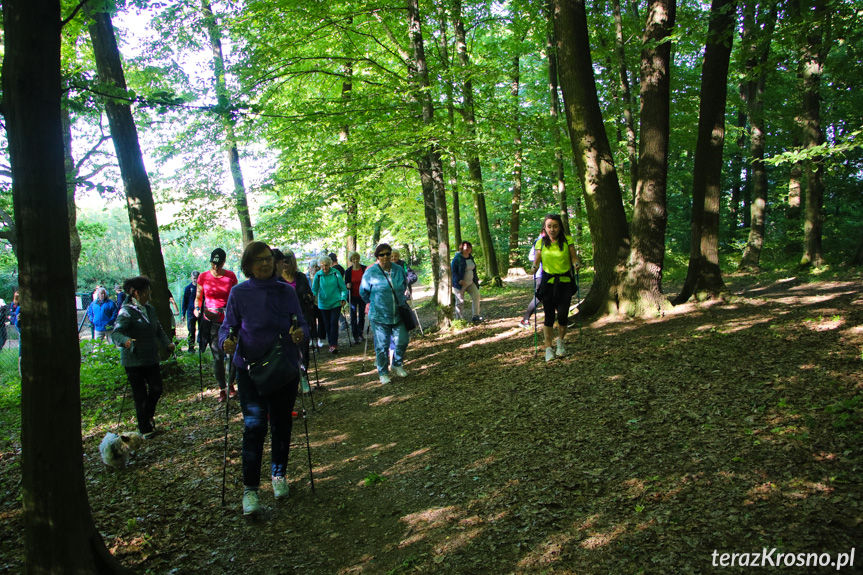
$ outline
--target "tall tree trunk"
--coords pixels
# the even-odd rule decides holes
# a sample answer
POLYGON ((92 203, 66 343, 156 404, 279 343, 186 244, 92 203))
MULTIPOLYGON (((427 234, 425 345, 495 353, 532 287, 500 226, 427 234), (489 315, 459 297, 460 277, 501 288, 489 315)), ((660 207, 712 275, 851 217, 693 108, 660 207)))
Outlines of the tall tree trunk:
POLYGON ((615 24, 615 53, 619 75, 619 83, 620 96, 623 106, 623 113, 630 178, 630 188, 633 202, 635 202, 635 196, 638 185, 639 173, 637 138, 633 113, 633 102, 628 78, 629 74, 625 56, 620 0, 613 0, 612 5, 615 24))
POLYGON ((558 80, 559 74, 558 65, 557 42, 555 36, 552 7, 550 0, 546 7, 548 17, 548 29, 546 39, 546 48, 548 63, 548 69, 550 100, 550 113, 552 129, 552 145, 554 149, 554 156, 553 191, 560 207, 562 222, 567 233, 572 233, 569 218, 563 154, 561 142, 560 109, 560 104, 558 92, 559 85, 558 80))
MULTIPOLYGON (((438 18, 440 25, 440 35, 439 48, 444 77, 443 83, 446 96, 446 106, 451 140, 456 141, 454 90, 451 72, 447 23, 448 21, 447 8, 442 2, 438 7, 438 18)), ((460 221, 460 210, 458 186, 458 178, 457 159, 455 153, 450 153, 448 177, 452 200, 452 217, 455 246, 461 245, 462 239, 460 221)))
MULTIPOLYGON (((805 30, 801 45, 802 109, 798 121, 802 129, 804 147, 809 150, 823 143, 824 137, 820 115, 820 86, 824 63, 830 48, 830 42, 825 42, 824 36, 829 25, 829 16, 828 7, 812 0, 799 0, 799 10, 804 19, 805 30)), ((800 262, 804 266, 819 266, 823 264, 822 242, 824 185, 823 184, 823 157, 819 155, 808 160, 806 166, 806 176, 807 182, 804 227, 804 252, 800 262)))
POLYGON ((82 446, 80 400, 80 354, 76 329, 69 229, 68 196, 64 165, 63 127, 61 118, 60 37, 60 3, 55 0, 4 0, 3 5, 4 34, 3 107, 12 175, 13 201, 17 224, 22 327, 22 374, 21 393, 22 489, 26 572, 31 573, 129 573, 107 550, 92 518, 85 484, 82 446))
POLYGON ((600 109, 589 46, 589 39, 584 0, 553 0, 554 25, 559 61, 559 73, 574 158, 583 187, 587 216, 593 239, 595 277, 590 291, 579 307, 579 313, 589 316, 597 312, 617 314, 619 289, 630 248, 628 228, 618 179, 600 109))
POLYGON ((460 62, 467 74, 463 83, 463 113, 468 132, 468 155, 467 162, 477 220, 480 245, 482 246, 486 274, 490 280, 492 285, 502 286, 493 239, 491 235, 486 205, 481 164, 477 149, 477 139, 473 87, 469 70, 470 66, 465 30, 462 15, 461 0, 453 0, 453 21, 456 38, 456 51, 460 62))
MULTIPOLYGON (((747 72, 748 82, 746 103, 751 133, 750 138, 750 148, 752 183, 751 223, 749 237, 739 265, 740 269, 759 269, 760 257, 764 242, 768 186, 766 167, 764 161, 766 133, 765 120, 763 112, 764 97, 771 41, 777 15, 777 3, 773 1, 767 11, 766 20, 758 32, 753 31, 754 37, 746 37, 744 23, 744 47, 751 53, 747 61, 747 72)), ((751 19, 751 29, 758 24, 753 12, 751 19)))
MULTIPOLYGON (((797 220, 800 218, 802 193, 802 179, 804 167, 802 162, 798 161, 792 165, 789 174, 789 187, 786 212, 786 219, 791 220, 797 220)), ((793 143, 793 147, 799 146, 799 143, 793 143)))
POLYGON ((691 224, 691 250, 687 276, 681 292, 674 301, 675 305, 688 301, 693 294, 699 301, 717 297, 725 290, 718 261, 718 243, 721 176, 725 133, 725 115, 727 95, 727 80, 736 10, 736 0, 713 0, 710 13, 705 54, 703 63, 698 130, 695 154, 693 178, 693 198, 691 224))
POLYGON ((666 196, 670 126, 671 43, 666 40, 672 35, 676 16, 676 0, 651 0, 648 4, 648 14, 645 29, 641 59, 641 139, 639 145, 639 173, 631 229, 632 245, 621 300, 622 311, 631 316, 659 315, 672 306, 662 294, 662 275, 664 263, 667 210, 666 196))
POLYGON ((73 286, 77 287, 77 267, 82 249, 82 245, 77 228, 77 212, 75 198, 78 174, 72 154, 72 143, 71 118, 68 107, 68 102, 64 97, 62 105, 61 118, 63 130, 64 156, 64 163, 66 179, 67 201, 67 207, 69 215, 69 225, 71 260, 73 286))
POLYGON ((244 245, 254 240, 253 228, 250 217, 245 187, 240 163, 237 139, 235 129, 235 121, 226 84, 224 60, 221 39, 221 33, 212 10, 209 0, 201 0, 201 5, 208 34, 213 58, 213 67, 219 115, 222 121, 225 132, 225 146, 229 168, 234 186, 234 202, 241 228, 244 245))
MULTIPOLYGON (((344 199, 343 204, 346 213, 347 227, 346 247, 349 253, 357 250, 358 202, 354 185, 354 179, 350 174, 350 168, 353 162, 353 154, 349 145, 350 127, 346 122, 340 127, 339 141, 345 148, 344 160, 345 168, 344 181, 342 185, 341 194, 344 199)), ((341 99, 346 105, 350 102, 352 94, 353 62, 348 61, 343 67, 344 78, 342 85, 341 99)))
POLYGON ((513 71, 511 83, 511 94, 513 101, 513 113, 515 153, 513 171, 513 182, 510 221, 510 229, 508 261, 508 269, 518 268, 520 259, 519 254, 520 212, 523 181, 522 172, 523 154, 519 107, 520 63, 519 55, 513 58, 513 71))
MULTIPOLYGON (((139 270, 152 281, 152 301, 162 326, 173 337, 167 277, 162 253, 154 201, 148 175, 145 168, 130 104, 106 97, 104 104, 125 190, 132 234, 139 270)), ((89 30, 100 81, 116 91, 125 92, 127 88, 113 26, 110 15, 106 12, 97 12, 88 7, 84 8, 92 19, 89 30)))
MULTIPOLYGON (((432 241, 432 231, 430 226, 429 231, 430 246, 433 260, 436 252, 438 257, 435 267, 439 270, 436 280, 436 298, 438 313, 438 326, 448 327, 452 319, 452 277, 449 262, 449 253, 448 221, 441 155, 437 143, 431 139, 428 147, 417 160, 422 181, 427 222, 431 227, 430 210, 434 215, 434 225, 436 229, 436 247, 432 241)), ((423 122, 427 127, 433 124, 434 109, 431 97, 428 69, 425 54, 418 0, 407 0, 407 6, 410 42, 413 52, 410 70, 412 84, 416 93, 415 99, 421 104, 423 122)))

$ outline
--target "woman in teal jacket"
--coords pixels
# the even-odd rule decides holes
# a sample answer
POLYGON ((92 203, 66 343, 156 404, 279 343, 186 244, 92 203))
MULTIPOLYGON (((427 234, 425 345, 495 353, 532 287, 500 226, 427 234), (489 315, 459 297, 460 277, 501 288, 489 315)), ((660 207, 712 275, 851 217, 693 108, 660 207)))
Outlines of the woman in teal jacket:
POLYGON ((332 268, 332 261, 329 257, 325 256, 319 259, 321 269, 315 274, 312 286, 312 291, 317 301, 317 305, 324 320, 330 353, 338 353, 339 321, 342 306, 346 305, 348 298, 348 294, 343 277, 338 271, 332 268))
POLYGON ((121 348, 121 362, 126 372, 133 394, 139 430, 146 440, 156 434, 154 416, 157 403, 162 394, 163 388, 159 363, 159 345, 173 352, 175 347, 160 325, 155 308, 149 304, 151 297, 150 280, 146 277, 140 276, 124 280, 123 289, 127 296, 117 318, 116 327, 111 336, 113 343, 121 348))
POLYGON ((404 357, 409 340, 409 334, 401 320, 397 307, 404 304, 407 285, 406 273, 400 265, 392 265, 391 259, 392 249, 387 243, 381 243, 375 250, 376 264, 369 266, 363 275, 360 290, 360 295, 364 301, 370 304, 369 321, 373 332, 377 369, 381 383, 385 384, 391 381, 389 375, 389 353, 391 341, 394 348, 392 364, 392 373, 399 377, 406 377, 407 373, 403 366, 404 357))

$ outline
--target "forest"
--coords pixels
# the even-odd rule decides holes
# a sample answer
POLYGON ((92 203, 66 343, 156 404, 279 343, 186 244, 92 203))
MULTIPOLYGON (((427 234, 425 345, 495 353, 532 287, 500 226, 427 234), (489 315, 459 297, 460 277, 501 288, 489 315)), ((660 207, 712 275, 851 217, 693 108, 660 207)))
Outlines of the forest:
MULTIPOLYGON (((3 1, 2 129, 0 145, 0 298, 21 294, 21 376, 15 376, 2 348, 4 433, 3 486, 20 481, 21 498, 2 507, 26 534, 11 566, 34 571, 122 572, 118 557, 143 569, 171 571, 167 560, 148 567, 147 535, 108 540, 100 525, 113 501, 97 491, 106 488, 80 447, 108 427, 98 414, 116 412, 118 366, 77 338, 73 295, 141 273, 153 280, 153 302, 163 326, 172 324, 168 296, 205 265, 210 248, 223 246, 234 270, 243 246, 254 239, 294 250, 305 262, 319 254, 359 252, 367 264, 377 243, 390 242, 420 272, 425 332, 416 345, 426 353, 448 353, 481 382, 484 371, 497 374, 477 404, 494 405, 496 392, 516 400, 513 381, 538 394, 525 409, 547 434, 527 437, 514 412, 472 430, 463 403, 449 404, 434 391, 439 383, 463 399, 449 361, 422 359, 416 387, 369 399, 342 379, 366 373, 351 356, 322 365, 321 434, 310 442, 334 449, 317 470, 338 477, 339 460, 337 436, 361 437, 370 421, 335 417, 350 404, 425 415, 438 433, 475 438, 482 446, 503 420, 554 464, 522 468, 526 455, 505 442, 465 450, 449 475, 510 463, 519 478, 477 474, 480 489, 440 494, 440 528, 480 534, 483 552, 454 562, 423 526, 428 549, 417 553, 389 542, 394 526, 382 530, 379 550, 362 553, 364 529, 351 529, 356 542, 315 572, 651 571, 638 556, 585 558, 571 549, 645 545, 659 554, 669 533, 693 519, 658 507, 692 483, 703 506, 702 478, 727 479, 769 508, 765 513, 723 514, 717 534, 675 538, 673 556, 656 556, 653 563, 707 569, 685 559, 685 547, 730 546, 735 521, 765 547, 784 540, 765 523, 824 519, 827 527, 794 534, 789 551, 839 551, 859 525, 860 440, 859 264, 863 263, 863 106, 856 104, 862 81, 863 5, 857 0, 682 1, 411 1, 399 2, 7 0, 3 1), (558 429, 541 414, 560 401, 507 369, 530 362, 529 345, 510 331, 530 296, 527 255, 546 213, 560 213, 585 267, 577 307, 579 350, 566 367, 594 379, 571 392, 579 401, 628 413, 619 450, 608 446, 600 416, 579 436, 556 436, 578 419, 558 413, 558 429), (453 319, 451 261, 463 239, 473 243, 489 324, 469 327, 453 319), (537 524, 510 517, 484 498, 508 485, 529 510, 544 509, 557 519, 537 524), (665 473, 640 459, 627 469, 622 463, 646 437, 660 458, 687 452, 691 464, 665 473), (565 454, 605 445, 592 455, 587 484, 556 475, 574 464, 565 454), (724 384, 712 374, 751 361, 751 374, 730 370, 724 383, 751 402, 746 410, 715 388, 724 384), (725 460, 724 444, 707 438, 715 430, 728 440, 770 432, 725 460), (788 364, 763 370, 775 338, 788 344, 788 364), (607 338, 615 334, 644 368, 632 374, 607 338), (548 481, 537 493, 515 487, 534 471, 548 481), (706 404, 696 397, 674 397, 674 387, 698 385, 706 404), (609 512, 622 500, 637 500, 633 518, 609 512), (806 516, 781 507, 781 500, 807 499, 806 516), (692 369, 676 378, 650 378, 682 363, 692 369), (804 358, 811 339, 829 347, 820 358, 804 358), (785 471, 767 443, 796 461, 785 471), (755 349, 735 340, 740 329, 754 335, 755 349), (60 462, 71 480, 45 471, 60 462), (684 438, 689 431, 706 439, 697 448, 684 438), (674 441, 660 428, 674 420, 674 441), (605 530, 598 543, 582 533, 605 530), (493 561, 498 544, 509 550, 493 561)), ((400 474, 423 486, 422 469, 393 460, 363 483, 381 493, 400 474)), ((177 404, 192 401, 197 366, 187 357, 177 367, 177 404)), ((176 425, 214 426, 213 413, 177 410, 176 425)), ((413 438, 426 472, 440 463, 428 438, 413 438)), ((406 514, 429 504, 392 495, 406 514)), ((313 502, 304 499, 296 511, 311 522, 313 502)), ((380 507, 356 509, 387 524, 380 507)), ((374 448, 383 461, 403 449, 374 448)), ((180 564, 187 551, 164 551, 180 564)), ((336 539, 344 526, 320 534, 336 539)))

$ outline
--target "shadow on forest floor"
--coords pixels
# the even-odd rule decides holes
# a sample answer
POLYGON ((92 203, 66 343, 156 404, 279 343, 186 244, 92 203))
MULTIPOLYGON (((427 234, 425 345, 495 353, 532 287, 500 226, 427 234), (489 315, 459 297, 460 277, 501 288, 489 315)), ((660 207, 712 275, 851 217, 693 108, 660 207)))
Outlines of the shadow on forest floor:
MULTIPOLYGON (((409 573, 417 570, 438 573, 701 573, 717 571, 721 553, 782 553, 850 553, 861 534, 863 330, 863 297, 859 282, 798 283, 793 280, 737 287, 731 278, 732 297, 727 302, 682 306, 661 320, 596 323, 573 329, 567 337, 568 356, 547 364, 534 350, 534 334, 516 326, 530 297, 529 281, 491 295, 483 303, 484 324, 459 331, 412 338, 406 365, 410 377, 382 387, 374 373, 372 349, 364 366, 361 346, 344 347, 341 356, 318 355, 321 386, 308 420, 316 490, 311 491, 304 445, 292 451, 290 500, 276 506, 267 482, 263 486, 264 518, 252 522, 240 516, 240 445, 242 425, 237 404, 230 404, 227 506, 220 505, 225 412, 211 391, 199 402, 197 364, 184 363, 185 373, 169 382, 158 416, 165 432, 145 445, 125 471, 106 470, 96 452, 101 436, 115 425, 121 396, 114 392, 102 425, 84 429, 87 482, 96 523, 114 554, 141 573, 409 573)), ((3 429, 0 569, 19 569, 22 557, 17 430, 3 429)), ((785 573, 812 573, 812 567, 784 567, 785 573)), ((302 421, 297 422, 294 440, 304 440, 302 421)), ((123 424, 132 428, 129 410, 123 424)))

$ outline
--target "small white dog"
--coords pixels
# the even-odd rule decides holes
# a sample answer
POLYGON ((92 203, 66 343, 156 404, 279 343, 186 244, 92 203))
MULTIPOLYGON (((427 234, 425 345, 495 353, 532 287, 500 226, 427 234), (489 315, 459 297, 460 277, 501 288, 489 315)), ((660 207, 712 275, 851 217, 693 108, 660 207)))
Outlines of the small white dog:
POLYGON ((108 432, 105 436, 100 445, 99 449, 103 462, 108 466, 121 468, 126 466, 132 452, 136 450, 143 442, 143 438, 141 434, 137 432, 126 433, 119 435, 108 432))

